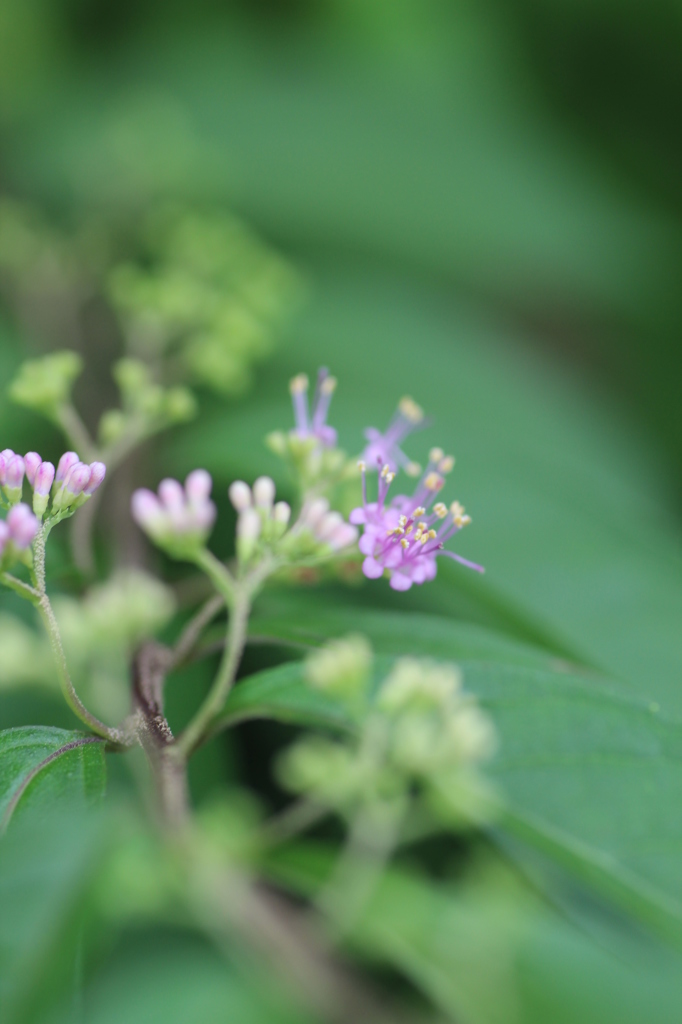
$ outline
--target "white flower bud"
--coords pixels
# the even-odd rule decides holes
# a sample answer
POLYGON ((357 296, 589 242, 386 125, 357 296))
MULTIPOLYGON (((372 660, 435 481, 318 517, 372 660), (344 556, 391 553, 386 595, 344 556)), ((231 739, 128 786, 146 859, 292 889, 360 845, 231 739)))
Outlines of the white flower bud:
POLYGON ((243 512, 252 506, 252 495, 251 490, 245 482, 239 480, 233 482, 228 489, 228 495, 233 506, 237 512, 243 512))
POLYGON ((253 495, 256 506, 266 510, 271 510, 275 495, 275 485, 273 480, 266 475, 257 479, 253 486, 253 495))
POLYGON ((255 549, 261 533, 262 523, 259 513, 254 508, 247 508, 238 516, 237 527, 237 551, 240 561, 248 561, 255 549))
POLYGON ((273 511, 273 518, 278 524, 287 525, 290 519, 291 513, 291 508, 287 502, 281 501, 275 504, 273 511))

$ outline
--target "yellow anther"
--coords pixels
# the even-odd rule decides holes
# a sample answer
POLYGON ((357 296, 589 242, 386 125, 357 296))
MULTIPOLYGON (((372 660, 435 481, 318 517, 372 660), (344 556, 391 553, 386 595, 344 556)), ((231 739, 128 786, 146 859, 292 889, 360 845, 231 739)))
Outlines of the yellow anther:
POLYGON ((429 538, 428 534, 424 534, 420 539, 420 544, 424 545, 428 542, 429 538))
POLYGON ((450 511, 454 517, 461 517, 465 511, 464 507, 458 501, 454 501, 450 507, 450 511))
POLYGON ((309 380, 306 374, 300 373, 290 380, 290 391, 292 395, 305 392, 309 386, 309 380))
POLYGON ((366 464, 363 460, 359 460, 357 464, 358 468, 361 472, 365 472, 366 470, 366 464))
POLYGON ((435 529, 431 528, 428 532, 428 536, 430 539, 434 539, 437 537, 437 533, 435 529))
POLYGON ((413 514, 415 518, 417 518, 425 514, 426 510, 424 507, 420 506, 414 510, 413 514))
POLYGON ((398 522, 401 527, 405 527, 407 523, 407 517, 404 515, 400 515, 398 522))
POLYGON ((400 401, 398 406, 400 413, 413 423, 419 423, 424 417, 423 411, 417 403, 409 396, 404 396, 400 401))
POLYGON ((408 536, 412 531, 414 526, 410 525, 406 528, 405 532, 408 536))
POLYGON ((434 505, 434 512, 439 519, 443 519, 447 516, 448 510, 446 504, 439 502, 434 505))
POLYGON ((431 491, 436 491, 441 489, 445 483, 443 479, 437 472, 432 472, 427 477, 425 481, 425 486, 431 491))
POLYGON ((409 548, 409 542, 407 539, 403 538, 400 542, 401 546, 405 549, 409 548))
POLYGON ((386 474, 385 478, 387 483, 390 484, 395 478, 395 472, 390 472, 386 474))
POLYGON ((321 393, 325 395, 330 395, 335 391, 337 384, 337 378, 329 376, 325 378, 322 383, 320 389, 321 393))
POLYGON ((416 525, 418 526, 419 530, 423 531, 427 529, 427 524, 424 522, 420 522, 416 525))
POLYGON ((418 477, 421 473, 421 466, 418 462, 410 461, 405 467, 406 474, 410 477, 418 477))
POLYGON ((455 460, 453 456, 447 456, 441 460, 438 466, 438 470, 442 473, 446 474, 452 471, 455 463, 455 460))
POLYGON ((420 540, 421 540, 423 533, 423 531, 420 527, 415 533, 415 540, 419 541, 420 540))
POLYGON ((433 463, 439 463, 444 457, 444 453, 442 449, 438 447, 435 447, 430 450, 429 455, 429 461, 433 463))

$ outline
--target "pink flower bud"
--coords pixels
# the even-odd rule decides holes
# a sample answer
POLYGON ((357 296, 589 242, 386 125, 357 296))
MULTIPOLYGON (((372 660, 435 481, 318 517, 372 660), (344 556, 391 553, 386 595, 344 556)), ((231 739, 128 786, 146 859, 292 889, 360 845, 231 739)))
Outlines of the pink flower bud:
POLYGON ((13 455, 7 463, 5 473, 5 487, 12 490, 18 490, 22 487, 25 470, 24 459, 18 455, 13 455))
POLYGON ((70 451, 63 454, 59 461, 56 472, 55 481, 57 483, 62 483, 65 479, 71 469, 80 461, 78 455, 74 452, 70 451))
POLYGON ((10 449, 4 449, 1 453, 7 463, 15 454, 14 451, 10 449))
POLYGON ((209 498, 211 493, 213 484, 211 476, 206 470, 200 469, 196 469, 189 474, 185 482, 185 490, 187 497, 192 504, 201 504, 209 498))
POLYGON ((192 508, 191 516, 192 528, 202 532, 210 530, 215 522, 217 511, 215 504, 212 501, 208 500, 192 508))
POLYGON ((4 485, 5 481, 6 465, 7 461, 4 454, 0 454, 0 485, 4 485))
POLYGON ((157 496, 151 491, 147 489, 138 489, 133 494, 131 500, 131 512, 134 520, 144 529, 157 527, 163 522, 165 515, 157 496))
POLYGON ((170 510, 179 510, 185 507, 185 493, 182 487, 178 481, 171 478, 166 478, 159 483, 158 493, 162 503, 170 510))
POLYGON ((5 520, 0 520, 0 558, 3 553, 10 536, 9 528, 5 520))
POLYGON ((39 530, 39 523, 37 518, 26 504, 20 503, 12 508, 8 514, 6 522, 9 529, 11 540, 18 549, 24 550, 30 546, 39 530))
POLYGON ((269 510, 272 506, 275 495, 275 485, 273 480, 268 477, 264 476, 257 479, 253 486, 253 493, 255 504, 259 507, 265 510, 269 510))
POLYGON ((55 468, 53 464, 49 462, 42 462, 35 473, 33 485, 35 494, 45 497, 49 495, 55 476, 55 468))
POLYGON ((106 474, 106 467, 104 463, 100 462, 94 462, 89 465, 90 473, 90 477, 88 483, 84 489, 84 493, 89 496, 93 494, 96 489, 100 486, 104 479, 106 474))
POLYGON ((36 473, 42 463, 41 455, 35 452, 30 452, 25 455, 24 460, 26 476, 32 488, 35 486, 35 479, 36 473))
POLYGON ((83 492, 89 481, 91 473, 90 467, 84 463, 78 462, 73 465, 64 481, 64 490, 68 492, 75 497, 80 496, 83 492))

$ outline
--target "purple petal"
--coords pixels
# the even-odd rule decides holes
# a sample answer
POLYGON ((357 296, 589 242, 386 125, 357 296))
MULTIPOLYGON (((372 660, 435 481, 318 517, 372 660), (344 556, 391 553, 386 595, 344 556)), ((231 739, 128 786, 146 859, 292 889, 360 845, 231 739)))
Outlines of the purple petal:
POLYGON ((357 507, 351 511, 349 518, 349 522, 354 525, 363 525, 367 522, 365 510, 363 507, 357 507))
POLYGON ((412 585, 412 579, 404 573, 397 572, 393 572, 389 584, 392 589, 398 591, 406 591, 410 589, 412 585))
POLYGON ((383 567, 373 557, 368 557, 363 561, 362 568, 363 574, 370 579, 379 579, 383 574, 383 567))

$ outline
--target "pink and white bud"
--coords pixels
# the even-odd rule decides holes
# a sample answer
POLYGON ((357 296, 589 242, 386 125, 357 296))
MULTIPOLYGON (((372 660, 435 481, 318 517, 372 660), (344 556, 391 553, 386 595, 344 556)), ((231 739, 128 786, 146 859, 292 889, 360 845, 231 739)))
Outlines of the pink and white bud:
POLYGON ((63 454, 60 459, 56 470, 55 481, 58 484, 62 483, 66 478, 71 469, 80 461, 78 455, 74 452, 70 451, 63 454))
POLYGON ((96 461, 89 465, 90 472, 90 476, 87 484, 84 489, 84 494, 90 496, 97 490, 104 480, 106 473, 106 467, 104 463, 96 461))
POLYGON ((207 501, 210 497, 213 485, 212 477, 206 470, 200 469, 196 469, 187 476, 185 483, 185 491, 190 503, 199 505, 207 501))
POLYGON ((315 530, 329 510, 329 501, 324 498, 316 498, 304 507, 301 517, 302 521, 313 530, 315 530))
POLYGON ((14 451, 10 449, 5 449, 0 453, 4 458, 6 463, 15 455, 14 451))
POLYGON ((239 515, 237 523, 237 553, 240 561, 248 561, 254 552, 261 533, 262 523, 259 513, 253 508, 247 508, 239 515))
POLYGON ((42 462, 35 473, 34 481, 33 511, 40 519, 44 515, 48 504, 50 491, 55 477, 55 468, 51 462, 42 462))
POLYGON ((24 457, 26 477, 31 487, 35 487, 35 475, 42 463, 41 456, 35 452, 29 452, 24 457))
POLYGON ((327 541, 334 550, 338 551, 355 544, 358 538, 358 531, 356 527, 348 523, 343 522, 332 532, 327 541))
POLYGON ((0 520, 0 557, 1 557, 8 542, 10 537, 10 531, 5 520, 0 520))
POLYGON ((20 490, 22 486, 25 472, 25 466, 23 458, 18 455, 12 455, 7 463, 5 473, 5 487, 9 490, 20 490))
POLYGON ((282 525, 286 526, 290 519, 291 513, 291 509, 288 503, 283 501, 280 501, 275 504, 273 511, 273 517, 274 521, 282 525))
POLYGON ((192 527, 201 532, 206 532, 211 530, 215 522, 217 511, 215 504, 209 500, 204 500, 202 503, 192 507, 190 514, 192 527))
POLYGON ((147 489, 138 489, 133 494, 131 500, 131 513, 133 518, 143 530, 154 533, 158 531, 163 525, 165 520, 165 513, 157 496, 151 491, 147 489))
POLYGON ((258 477, 253 486, 253 495, 256 506, 264 510, 271 510, 275 495, 275 485, 273 480, 269 476, 258 477))
POLYGON ((335 511, 327 513, 319 523, 315 532, 320 541, 329 542, 330 538, 338 528, 344 524, 343 516, 339 513, 335 511))
POLYGON ((6 522, 12 542, 20 551, 28 548, 36 537, 40 527, 38 520, 29 507, 23 503, 19 503, 9 511, 6 522))
POLYGON ((49 495, 51 488, 55 478, 55 468, 53 464, 49 462, 41 462, 34 476, 34 480, 33 485, 35 494, 45 497, 49 495))
POLYGON ((245 482, 240 480, 232 482, 228 490, 228 495, 233 506, 237 512, 241 513, 252 506, 252 494, 251 490, 245 482))
POLYGON ((4 454, 0 454, 0 486, 4 485, 5 481, 5 477, 7 460, 4 454))
POLYGON ((159 497, 162 503, 168 510, 177 511, 184 509, 185 503, 185 492, 181 485, 177 480, 170 478, 166 478, 159 483, 158 491, 159 497))
POLYGON ((83 463, 79 462, 73 465, 64 481, 63 490, 68 504, 68 499, 78 497, 83 493, 89 481, 91 473, 90 467, 83 463))

